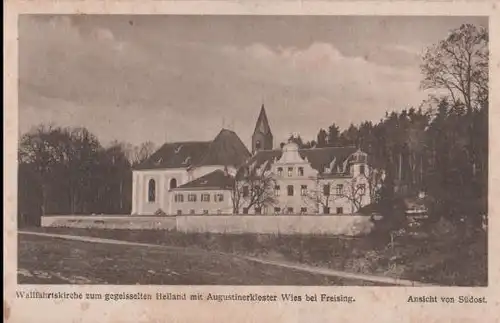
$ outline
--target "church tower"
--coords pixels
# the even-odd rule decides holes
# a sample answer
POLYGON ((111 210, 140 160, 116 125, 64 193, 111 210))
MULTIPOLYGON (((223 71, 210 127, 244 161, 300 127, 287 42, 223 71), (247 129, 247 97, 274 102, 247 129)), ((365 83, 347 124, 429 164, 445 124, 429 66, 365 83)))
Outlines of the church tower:
POLYGON ((273 147, 273 137, 264 107, 264 105, 262 105, 256 124, 252 137, 252 154, 253 154, 260 150, 271 150, 273 147))

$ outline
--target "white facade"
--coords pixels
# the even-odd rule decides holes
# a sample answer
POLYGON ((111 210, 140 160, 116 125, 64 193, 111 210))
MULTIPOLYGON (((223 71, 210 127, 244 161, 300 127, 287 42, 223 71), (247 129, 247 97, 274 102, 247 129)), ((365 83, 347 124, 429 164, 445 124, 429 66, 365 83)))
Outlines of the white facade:
MULTIPOLYGON (((261 212, 267 214, 353 214, 361 207, 371 203, 370 196, 369 173, 370 171, 366 162, 366 154, 359 151, 346 160, 345 167, 349 167, 350 173, 341 175, 322 174, 317 170, 313 168, 307 158, 302 158, 299 153, 299 147, 294 143, 289 143, 283 147, 282 154, 279 159, 272 161, 270 170, 275 181, 274 196, 274 204, 267 205, 261 212)), ((251 208, 249 209, 242 205, 241 213, 255 214, 260 213, 251 208)))
MULTIPOLYGON (((170 190, 184 184, 203 176, 216 170, 224 170, 224 166, 203 166, 187 170, 187 168, 163 169, 139 170, 133 170, 133 177, 132 210, 132 215, 153 215, 160 210, 167 214, 171 215, 176 214, 177 208, 172 205, 173 196, 170 190), (154 185, 154 194, 152 194, 150 186, 154 185)), ((229 167, 228 172, 234 174, 234 167, 229 167)))
POLYGON ((232 214, 233 210, 231 197, 231 193, 229 190, 215 189, 196 189, 198 190, 175 191, 170 193, 172 214, 179 215, 205 215, 228 214, 232 214))

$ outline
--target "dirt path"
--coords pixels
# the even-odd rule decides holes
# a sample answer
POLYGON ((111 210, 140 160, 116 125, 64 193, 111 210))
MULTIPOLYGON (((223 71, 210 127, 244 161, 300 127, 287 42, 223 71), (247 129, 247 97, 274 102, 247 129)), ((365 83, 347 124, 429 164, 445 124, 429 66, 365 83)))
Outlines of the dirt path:
MULTIPOLYGON (((429 286, 431 285, 408 280, 397 279, 389 277, 376 276, 363 274, 351 273, 329 269, 287 262, 270 260, 224 253, 211 251, 206 251, 207 253, 222 254, 262 264, 291 269, 303 272, 320 275, 340 278, 353 280, 357 280, 386 285, 413 286, 429 286)), ((191 248, 161 245, 126 241, 93 237, 69 235, 46 233, 23 231, 18 231, 19 234, 39 236, 78 241, 94 243, 133 246, 138 246, 168 250, 190 250, 191 248)))

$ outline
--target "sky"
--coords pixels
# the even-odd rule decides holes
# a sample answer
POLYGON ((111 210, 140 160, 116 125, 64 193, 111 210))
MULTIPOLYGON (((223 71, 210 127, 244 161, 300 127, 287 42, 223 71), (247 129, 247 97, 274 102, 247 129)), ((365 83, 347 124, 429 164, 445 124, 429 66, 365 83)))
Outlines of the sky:
POLYGON ((262 103, 266 110, 276 145, 288 138, 291 133, 299 133, 304 140, 315 139, 319 128, 326 128, 334 122, 342 128, 367 120, 378 121, 389 111, 418 106, 428 95, 419 89, 420 75, 420 58, 425 48, 446 37, 449 31, 467 22, 487 27, 487 18, 480 17, 344 16, 267 16, 83 15, 22 15, 19 22, 19 132, 24 133, 40 123, 62 126, 85 126, 105 144, 115 140, 136 144, 147 141, 160 145, 167 141, 212 140, 222 127, 234 130, 248 146, 262 103))

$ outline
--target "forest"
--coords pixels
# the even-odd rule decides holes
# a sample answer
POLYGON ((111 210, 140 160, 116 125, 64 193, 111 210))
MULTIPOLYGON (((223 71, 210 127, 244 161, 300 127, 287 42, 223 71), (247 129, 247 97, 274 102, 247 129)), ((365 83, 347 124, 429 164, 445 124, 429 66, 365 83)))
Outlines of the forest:
MULTIPOLYGON (((385 171, 386 175, 378 201, 388 211, 396 198, 413 194, 423 190, 434 200, 432 213, 458 220, 465 217, 478 220, 487 213, 488 173, 488 30, 482 27, 466 24, 452 30, 446 38, 426 49, 421 59, 421 90, 429 93, 429 98, 412 108, 388 112, 378 121, 364 121, 342 129, 333 122, 327 129, 318 129, 317 138, 306 141, 299 137, 294 139, 303 147, 356 146, 368 154, 371 166, 385 171)), ((86 129, 44 125, 40 125, 21 136, 19 141, 18 194, 18 214, 20 224, 36 224, 41 214, 129 214, 131 207, 132 183, 132 168, 154 152, 154 145, 148 142, 136 147, 125 143, 115 142, 105 147, 100 143, 98 138, 86 129)))

